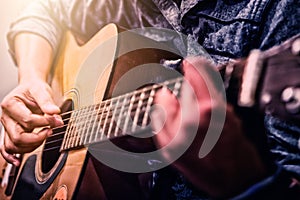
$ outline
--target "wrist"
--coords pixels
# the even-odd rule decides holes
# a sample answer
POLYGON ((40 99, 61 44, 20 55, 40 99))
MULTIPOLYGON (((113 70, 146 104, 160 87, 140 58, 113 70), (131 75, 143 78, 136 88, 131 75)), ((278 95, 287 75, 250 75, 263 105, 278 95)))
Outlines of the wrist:
POLYGON ((31 85, 35 83, 35 84, 40 83, 40 84, 43 83, 47 84, 47 80, 45 78, 38 76, 33 75, 29 75, 27 76, 23 76, 19 77, 18 83, 22 85, 27 84, 31 84, 31 85))
POLYGON ((27 83, 30 82, 34 81, 35 82, 47 82, 47 73, 45 73, 35 69, 36 68, 29 68, 25 69, 20 67, 18 73, 18 80, 19 84, 27 83))

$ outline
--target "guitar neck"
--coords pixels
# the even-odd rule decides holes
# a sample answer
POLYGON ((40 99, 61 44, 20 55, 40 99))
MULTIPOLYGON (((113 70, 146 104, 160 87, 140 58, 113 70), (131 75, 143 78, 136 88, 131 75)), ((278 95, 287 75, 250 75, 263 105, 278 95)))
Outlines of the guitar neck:
POLYGON ((132 135, 149 128, 151 107, 153 104, 155 95, 158 90, 164 88, 168 88, 175 96, 179 96, 181 86, 184 78, 180 77, 162 83, 149 86, 143 88, 102 102, 98 104, 88 106, 72 112, 60 150, 63 151, 104 141, 110 139, 120 137, 126 135, 132 135))

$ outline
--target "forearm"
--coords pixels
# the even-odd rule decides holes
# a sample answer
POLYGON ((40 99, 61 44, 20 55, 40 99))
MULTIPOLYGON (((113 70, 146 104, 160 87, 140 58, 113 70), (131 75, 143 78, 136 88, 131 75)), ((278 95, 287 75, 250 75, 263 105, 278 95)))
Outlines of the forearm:
POLYGON ((36 79, 36 78, 41 80, 46 81, 51 67, 53 56, 53 51, 50 44, 43 38, 37 35, 30 33, 21 33, 16 36, 14 43, 16 63, 17 63, 19 75, 19 82, 21 83, 29 80, 36 79))
POLYGON ((91 4, 85 1, 77 0, 38 0, 29 4, 11 24, 7 34, 7 38, 10 51, 14 57, 15 55, 14 42, 17 35, 25 32, 43 36, 50 44, 53 50, 54 54, 57 52, 60 42, 63 37, 65 30, 71 30, 81 41, 86 41, 104 25, 108 23, 108 21, 101 21, 101 19, 106 19, 107 17, 99 15, 107 9, 103 0, 99 1, 95 1, 95 3, 91 4), (93 4, 97 3, 97 5, 93 4))

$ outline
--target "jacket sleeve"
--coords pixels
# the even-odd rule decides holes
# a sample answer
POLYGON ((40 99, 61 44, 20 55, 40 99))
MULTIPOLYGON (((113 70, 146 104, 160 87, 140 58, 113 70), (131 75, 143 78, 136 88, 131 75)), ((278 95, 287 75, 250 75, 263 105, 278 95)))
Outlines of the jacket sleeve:
POLYGON ((263 17, 263 21, 260 26, 260 33, 261 31, 260 38, 256 41, 258 41, 258 49, 266 50, 276 45, 278 45, 292 37, 300 33, 300 14, 299 9, 300 5, 300 1, 296 0, 269 0, 268 2, 266 11, 263 17))
POLYGON ((130 3, 126 2, 126 0, 36 0, 27 6, 15 21, 11 23, 10 29, 7 34, 7 39, 10 53, 14 56, 14 47, 13 45, 15 36, 19 33, 24 32, 30 32, 44 37, 51 45, 55 53, 56 53, 63 34, 65 30, 70 30, 76 38, 85 43, 89 39, 99 30, 105 25, 109 23, 115 23, 121 26, 134 28, 140 26, 139 21, 137 21, 142 13, 139 9, 138 4, 138 0, 134 0, 130 3), (125 18, 124 12, 128 13, 125 18))

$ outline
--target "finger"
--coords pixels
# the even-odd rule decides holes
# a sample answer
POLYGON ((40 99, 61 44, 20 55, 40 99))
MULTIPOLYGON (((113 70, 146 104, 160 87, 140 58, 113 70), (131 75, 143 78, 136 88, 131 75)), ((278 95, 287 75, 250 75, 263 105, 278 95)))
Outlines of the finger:
POLYGON ((185 80, 187 80, 191 86, 194 90, 195 93, 198 100, 198 101, 209 100, 210 100, 210 92, 215 90, 214 80, 213 76, 217 73, 209 62, 203 59, 192 57, 183 61, 183 68, 185 80))
POLYGON ((50 116, 50 115, 45 114, 45 116, 47 120, 49 123, 49 125, 51 128, 63 126, 64 124, 63 120, 61 116, 62 115, 57 115, 55 114, 50 116))
POLYGON ((43 112, 43 113, 51 115, 54 114, 59 114, 60 112, 60 108, 55 104, 52 96, 52 92, 51 88, 47 85, 46 84, 44 90, 39 90, 41 89, 35 90, 34 88, 31 92, 33 97, 43 112))
POLYGON ((64 124, 63 123, 61 119, 61 118, 56 115, 51 116, 49 115, 41 115, 32 113, 26 106, 23 102, 18 99, 14 99, 7 102, 3 107, 2 106, 3 110, 2 118, 4 122, 10 118, 22 125, 28 132, 31 132, 34 128, 38 127, 49 126, 53 127, 64 124))
POLYGON ((197 63, 193 60, 185 60, 183 63, 183 68, 185 80, 189 81, 188 82, 194 90, 195 93, 198 99, 202 99, 200 98, 204 96, 203 95, 208 93, 206 86, 206 84, 202 76, 203 76, 203 72, 201 73, 196 70, 196 67, 201 68, 202 63, 197 63), (200 90, 201 87, 201 92, 200 90))
POLYGON ((199 106, 199 111, 201 115, 201 121, 210 118, 211 110, 217 107, 224 107, 226 104, 225 100, 226 100, 224 87, 222 79, 212 64, 207 61, 207 60, 195 57, 186 59, 183 63, 183 69, 185 78, 190 85, 197 99, 199 106))
POLYGON ((20 158, 19 158, 16 156, 12 154, 8 154, 3 147, 1 149, 0 147, 0 151, 2 156, 7 162, 12 164, 16 166, 19 166, 20 164, 20 158))
POLYGON ((155 139, 153 140, 156 140, 158 145, 162 146, 167 145, 174 136, 174 133, 176 133, 178 128, 178 119, 176 119, 181 117, 178 100, 176 98, 170 91, 166 89, 163 89, 157 93, 155 97, 155 107, 156 107, 152 113, 151 118, 152 125, 157 134, 155 139))
POLYGON ((31 152, 41 145, 43 142, 45 138, 44 136, 43 138, 40 136, 45 135, 49 135, 50 130, 43 130, 43 133, 37 134, 30 133, 26 133, 22 134, 18 140, 18 143, 14 138, 14 141, 11 140, 9 136, 5 137, 4 146, 6 152, 10 154, 22 154, 26 153, 31 152), (26 142, 19 142, 20 141, 32 141, 29 143, 30 142, 24 143, 26 142))
POLYGON ((165 122, 166 117, 164 116, 164 112, 160 109, 159 108, 155 108, 150 114, 151 120, 151 125, 153 129, 155 134, 158 134, 163 129, 165 122))
POLYGON ((162 89, 156 93, 154 101, 156 108, 160 108, 161 110, 165 112, 166 120, 170 121, 174 120, 175 116, 177 115, 178 109, 179 106, 178 101, 174 95, 166 88, 164 88, 162 89))
MULTIPOLYGON (((34 114, 21 102, 19 101, 13 102, 11 101, 10 105, 7 106, 3 109, 2 120, 5 124, 6 122, 6 121, 14 121, 14 123, 18 122, 23 128, 29 132, 31 132, 34 128, 39 127, 47 126, 50 124, 49 121, 49 116, 48 118, 42 115, 34 114)), ((8 124, 9 123, 11 122, 7 122, 8 124)), ((10 126, 5 126, 8 127, 10 126)))
POLYGON ((4 142, 5 144, 6 151, 9 153, 20 153, 29 152, 33 150, 40 145, 49 134, 52 131, 49 129, 44 129, 37 133, 30 133, 25 131, 22 126, 21 126, 11 119, 9 117, 3 124, 6 129, 6 133, 4 142))
POLYGON ((200 119, 198 119, 200 115, 200 109, 199 111, 201 105, 199 105, 194 89, 190 86, 190 84, 185 81, 182 86, 181 91, 181 95, 180 102, 182 114, 182 120, 186 122, 191 121, 196 123, 200 119))

